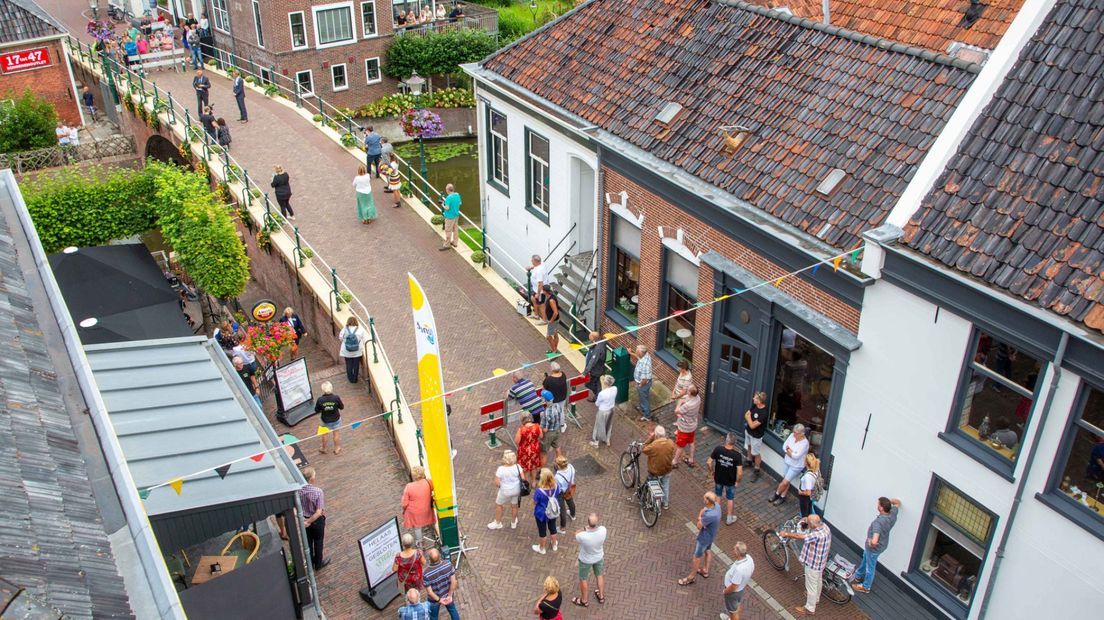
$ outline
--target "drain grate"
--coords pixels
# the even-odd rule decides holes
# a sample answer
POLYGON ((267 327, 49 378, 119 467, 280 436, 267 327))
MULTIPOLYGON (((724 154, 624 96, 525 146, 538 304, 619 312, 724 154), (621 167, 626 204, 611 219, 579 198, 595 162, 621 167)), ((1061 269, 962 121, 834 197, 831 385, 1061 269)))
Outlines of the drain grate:
POLYGON ((586 477, 597 476, 605 473, 606 469, 591 455, 587 455, 573 460, 571 462, 575 469, 578 476, 586 477))

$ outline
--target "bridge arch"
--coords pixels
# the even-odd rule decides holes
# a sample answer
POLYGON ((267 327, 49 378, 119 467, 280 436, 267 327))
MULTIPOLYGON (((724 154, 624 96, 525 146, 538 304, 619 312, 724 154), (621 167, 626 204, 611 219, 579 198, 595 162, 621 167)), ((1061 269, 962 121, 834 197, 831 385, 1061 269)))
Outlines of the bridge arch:
POLYGON ((176 145, 170 140, 158 134, 153 134, 147 139, 145 149, 145 158, 151 158, 160 161, 177 165, 183 167, 190 167, 189 162, 182 157, 176 145))

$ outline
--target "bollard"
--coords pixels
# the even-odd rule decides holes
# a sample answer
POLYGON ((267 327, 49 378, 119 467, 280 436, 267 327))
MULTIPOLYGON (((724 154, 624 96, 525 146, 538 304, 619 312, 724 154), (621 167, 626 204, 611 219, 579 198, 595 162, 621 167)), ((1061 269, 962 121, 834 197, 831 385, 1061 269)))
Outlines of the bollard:
POLYGON ((369 322, 370 334, 372 346, 373 356, 373 363, 378 363, 378 358, 376 342, 376 335, 374 327, 374 317, 369 316, 369 322))
MULTIPOLYGON (((301 248, 301 242, 300 238, 299 229, 296 225, 294 228, 296 254, 298 261, 298 266, 300 269, 304 267, 303 254, 301 248)), ((374 349, 374 342, 373 347, 374 349)))

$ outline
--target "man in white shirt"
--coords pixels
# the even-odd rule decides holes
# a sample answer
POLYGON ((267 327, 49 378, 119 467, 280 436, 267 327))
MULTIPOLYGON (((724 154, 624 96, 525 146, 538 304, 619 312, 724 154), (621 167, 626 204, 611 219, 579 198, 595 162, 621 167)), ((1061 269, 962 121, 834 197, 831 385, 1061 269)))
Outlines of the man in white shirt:
POLYGON ((63 121, 58 121, 55 133, 59 145, 64 146, 68 146, 70 142, 69 133, 70 135, 69 129, 63 121))
POLYGON ((735 543, 733 548, 734 562, 725 573, 723 582, 725 611, 719 615, 720 620, 739 620, 739 614, 742 601, 747 586, 750 582, 755 567, 753 558, 747 552, 747 545, 743 541, 735 543))
POLYGON ((791 434, 784 443, 784 467, 783 476, 773 496, 769 499, 769 503, 779 505, 785 502, 790 483, 798 478, 805 469, 805 456, 809 451, 810 445, 808 440, 805 436, 805 427, 801 424, 794 424, 791 434))
POLYGON ((585 529, 576 533, 575 538, 579 546, 578 561, 578 570, 580 589, 580 596, 574 598, 575 604, 584 607, 588 605, 588 584, 587 579, 591 571, 594 572, 597 584, 596 597, 599 603, 605 603, 603 567, 604 569, 604 545, 607 535, 607 529, 599 524, 599 519, 597 513, 589 513, 585 529))
POLYGON ((533 255, 531 259, 530 276, 530 302, 534 311, 538 318, 538 325, 543 325, 547 324, 547 320, 544 314, 545 301, 543 295, 543 287, 549 278, 545 267, 542 263, 541 255, 533 255))

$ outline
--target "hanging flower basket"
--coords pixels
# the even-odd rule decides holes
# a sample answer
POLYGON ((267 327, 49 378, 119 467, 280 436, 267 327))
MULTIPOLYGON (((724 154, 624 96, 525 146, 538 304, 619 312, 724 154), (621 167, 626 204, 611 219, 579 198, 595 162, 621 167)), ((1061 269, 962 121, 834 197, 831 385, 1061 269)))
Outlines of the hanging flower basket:
POLYGON ((440 116, 431 110, 423 109, 409 109, 398 119, 405 135, 412 138, 433 138, 444 134, 444 127, 440 116))
POLYGON ((295 330, 287 323, 275 322, 267 325, 249 325, 245 327, 245 339, 248 347, 270 365, 282 359, 287 351, 294 355, 298 349, 295 339, 295 330))

